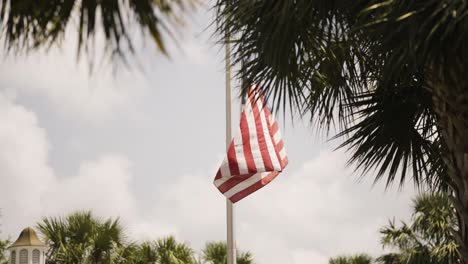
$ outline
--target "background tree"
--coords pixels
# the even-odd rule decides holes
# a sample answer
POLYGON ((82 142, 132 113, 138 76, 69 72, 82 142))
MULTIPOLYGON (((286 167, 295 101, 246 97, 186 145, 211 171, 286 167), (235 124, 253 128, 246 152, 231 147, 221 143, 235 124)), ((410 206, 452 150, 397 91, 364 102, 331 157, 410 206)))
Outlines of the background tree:
MULTIPOLYGON (((7 254, 7 247, 11 244, 11 240, 10 242, 9 239, 4 240, 0 238, 0 264, 6 264, 8 263, 7 254)), ((0 210, 0 219, 2 215, 0 210)), ((0 233, 1 235, 1 231, 0 229, 0 233)), ((1 224, 0 226, 1 228, 1 224)))
POLYGON ((374 262, 373 261, 372 257, 366 254, 356 254, 358 255, 348 256, 340 256, 332 258, 329 259, 329 264, 371 264, 374 262))
MULTIPOLYGON (((205 245, 205 247, 202 251, 202 257, 205 262, 209 264, 227 264, 227 246, 225 242, 210 242, 205 245)), ((251 253, 247 252, 237 251, 237 264, 253 264, 253 258, 251 253)))
POLYGON ((290 107, 291 111, 311 120, 326 132, 337 131, 337 137, 345 136, 343 145, 351 154, 349 162, 356 164, 359 171, 375 172, 376 180, 384 178, 388 185, 397 180, 402 186, 409 175, 418 185, 427 183, 433 187, 450 187, 459 224, 455 237, 464 260, 468 264, 468 158, 468 78, 468 49, 464 46, 468 41, 468 6, 464 0, 428 0, 424 1, 380 0, 371 1, 363 0, 313 0, 283 1, 217 0, 218 32, 223 36, 231 36, 234 52, 233 62, 241 65, 239 77, 245 80, 246 86, 255 83, 260 84, 277 109, 290 107))
POLYGON ((163 264, 195 264, 196 262, 193 251, 187 244, 178 242, 176 240, 173 236, 169 236, 161 239, 158 239, 155 243, 155 249, 158 259, 158 263, 163 264))
POLYGON ((7 254, 7 248, 10 244, 10 241, 8 240, 1 240, 0 238, 0 264, 6 264, 8 263, 7 254))
POLYGON ((157 252, 155 247, 155 243, 149 242, 144 242, 140 244, 136 243, 131 243, 123 247, 119 248, 117 255, 118 256, 114 259, 114 263, 119 264, 146 264, 157 263, 158 257, 157 252))
POLYGON ((118 253, 124 245, 125 241, 125 235, 118 219, 112 219, 102 220, 93 216, 91 212, 79 212, 68 215, 64 218, 49 217, 44 219, 38 224, 38 228, 45 239, 48 248, 47 257, 47 263, 54 264, 58 263, 63 264, 90 263, 94 264, 107 263, 112 263, 114 259, 119 256, 118 253))
POLYGON ((414 201, 414 212, 410 224, 403 222, 398 228, 393 221, 387 226, 380 231, 382 235, 382 244, 385 248, 396 249, 396 252, 383 255, 377 260, 383 264, 455 264, 461 261, 451 230, 457 228, 456 216, 450 203, 447 195, 440 193, 424 194, 417 197, 414 201))
POLYGON ((94 38, 97 32, 102 32, 104 38, 105 50, 108 54, 124 56, 124 52, 133 52, 132 32, 138 29, 145 34, 150 36, 161 52, 166 53, 165 41, 169 36, 173 41, 178 27, 182 25, 183 16, 187 10, 193 8, 195 1, 189 0, 163 0, 159 1, 145 0, 134 1, 128 0, 119 1, 115 0, 106 1, 88 0, 69 0, 61 1, 55 0, 51 1, 47 0, 32 1, 26 0, 0 0, 0 39, 4 41, 6 50, 16 52, 26 52, 43 47, 48 48, 55 44, 59 44, 69 32, 77 32, 77 47, 78 54, 83 51, 92 51, 94 38))

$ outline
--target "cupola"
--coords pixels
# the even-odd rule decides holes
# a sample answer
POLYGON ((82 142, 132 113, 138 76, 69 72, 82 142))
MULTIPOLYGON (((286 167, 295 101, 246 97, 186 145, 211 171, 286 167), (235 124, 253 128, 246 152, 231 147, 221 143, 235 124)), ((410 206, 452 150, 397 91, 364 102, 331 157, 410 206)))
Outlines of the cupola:
POLYGON ((26 227, 21 233, 16 241, 8 248, 10 252, 10 264, 45 264, 45 256, 46 244, 40 241, 34 229, 30 227, 26 227))

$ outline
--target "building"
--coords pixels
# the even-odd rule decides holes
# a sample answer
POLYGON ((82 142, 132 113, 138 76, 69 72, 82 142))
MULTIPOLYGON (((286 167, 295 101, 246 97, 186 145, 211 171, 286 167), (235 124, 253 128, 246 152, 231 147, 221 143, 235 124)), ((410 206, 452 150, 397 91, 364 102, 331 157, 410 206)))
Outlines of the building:
POLYGON ((45 264, 45 255, 46 245, 41 241, 39 239, 36 233, 33 228, 27 226, 21 233, 16 241, 8 248, 10 253, 10 264, 45 264))

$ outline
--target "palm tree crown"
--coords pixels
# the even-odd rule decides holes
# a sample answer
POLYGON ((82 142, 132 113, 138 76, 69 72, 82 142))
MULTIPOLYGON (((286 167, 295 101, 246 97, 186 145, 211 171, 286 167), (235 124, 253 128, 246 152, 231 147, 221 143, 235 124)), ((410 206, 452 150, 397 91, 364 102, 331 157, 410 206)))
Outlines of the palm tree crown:
POLYGON ((348 256, 337 256, 339 257, 330 258, 329 263, 330 264, 372 264, 372 257, 366 254, 356 254, 358 255, 348 256))
POLYGON ((458 228, 456 222, 456 217, 447 195, 439 193, 433 194, 424 194, 417 197, 414 202, 414 211, 411 224, 404 223, 399 227, 392 221, 380 231, 382 235, 382 245, 386 248, 397 249, 396 253, 385 254, 378 259, 379 263, 386 264, 398 264, 402 263, 411 264, 455 264, 461 261, 457 246, 453 237, 451 231, 458 228))
POLYGON ((468 156, 468 80, 465 75, 468 70, 468 50, 465 45, 468 41, 468 6, 464 0, 433 0, 415 1, 393 0, 333 0, 329 1, 317 0, 278 1, 260 0, 218 0, 216 5, 218 12, 217 24, 219 34, 234 47, 233 62, 240 64, 239 77, 245 81, 244 94, 248 85, 260 84, 276 109, 288 110, 310 120, 328 133, 333 128, 338 132, 336 136, 344 140, 341 146, 347 148, 351 154, 349 162, 355 164, 358 171, 375 172, 375 180, 384 178, 388 185, 396 181, 403 185, 409 175, 418 184, 427 184, 432 188, 451 189, 460 227, 456 237, 465 261, 468 262, 468 156))
POLYGON ((195 264, 196 262, 193 254, 193 250, 186 244, 177 242, 173 236, 168 236, 170 237, 163 238, 156 241, 155 246, 156 251, 158 258, 158 263, 163 264, 195 264))
POLYGON ((78 212, 69 215, 64 218, 57 218, 53 217, 45 218, 38 225, 39 230, 45 238, 49 249, 47 256, 47 262, 51 264, 60 263, 66 264, 87 263, 97 264, 102 263, 112 263, 119 249, 125 242, 125 237, 122 228, 118 219, 108 219, 104 221, 93 216, 92 212, 78 212))
MULTIPOLYGON (((205 245, 205 247, 202 252, 202 256, 205 262, 209 264, 227 264, 227 244, 224 242, 210 242, 205 245)), ((247 252, 237 251, 237 264, 253 264, 253 258, 251 252, 247 252)))
POLYGON ((133 29, 136 24, 142 32, 149 35, 161 52, 166 53, 166 47, 164 41, 168 36, 174 38, 175 27, 181 25, 182 15, 186 10, 192 8, 195 2, 191 0, 166 0, 158 1, 146 0, 132 1, 126 0, 122 1, 114 0, 107 1, 85 0, 80 1, 74 0, 57 1, 45 0, 34 1, 24 0, 0 0, 0 36, 5 42, 7 51, 14 51, 18 52, 29 51, 41 47, 48 47, 61 42, 70 26, 75 28, 71 30, 77 32, 78 53, 92 49, 95 32, 103 32, 106 50, 112 55, 118 55, 123 56, 125 51, 133 51, 133 43, 131 39, 133 29))

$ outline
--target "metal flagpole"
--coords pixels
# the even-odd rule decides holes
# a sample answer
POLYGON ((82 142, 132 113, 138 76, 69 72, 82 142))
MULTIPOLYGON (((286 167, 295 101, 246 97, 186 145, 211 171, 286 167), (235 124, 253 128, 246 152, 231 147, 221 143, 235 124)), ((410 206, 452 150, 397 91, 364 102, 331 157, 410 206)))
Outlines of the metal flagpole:
MULTIPOLYGON (((231 73, 230 46, 229 39, 227 36, 225 47, 225 66, 226 70, 225 75, 226 99, 226 150, 228 150, 232 137, 231 122, 231 110, 232 112, 231 103, 231 73)), ((226 198, 227 236, 227 264, 236 264, 236 245, 235 240, 234 205, 230 200, 226 198)))

